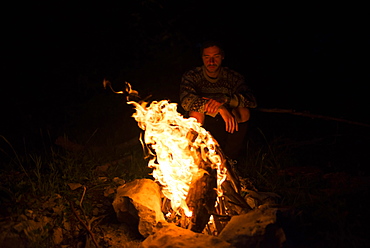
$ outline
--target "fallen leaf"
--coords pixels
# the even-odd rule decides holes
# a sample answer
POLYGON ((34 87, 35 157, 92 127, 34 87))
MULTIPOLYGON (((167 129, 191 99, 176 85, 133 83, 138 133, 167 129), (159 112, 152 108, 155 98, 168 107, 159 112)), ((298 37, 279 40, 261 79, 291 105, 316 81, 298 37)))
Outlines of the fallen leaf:
POLYGON ((111 194, 115 193, 115 189, 110 187, 108 188, 104 191, 104 196, 107 197, 111 194))
POLYGON ((98 180, 101 182, 106 182, 108 179, 108 177, 98 177, 98 180))
POLYGON ((71 190, 74 190, 79 188, 83 186, 79 183, 68 183, 68 187, 69 186, 71 190))

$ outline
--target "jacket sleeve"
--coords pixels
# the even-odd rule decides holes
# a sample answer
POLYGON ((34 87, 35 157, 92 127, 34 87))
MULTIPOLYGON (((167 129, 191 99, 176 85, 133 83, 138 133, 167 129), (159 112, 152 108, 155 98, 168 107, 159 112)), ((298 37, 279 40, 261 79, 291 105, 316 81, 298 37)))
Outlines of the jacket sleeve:
POLYGON ((257 104, 256 99, 253 93, 250 89, 245 82, 244 77, 241 77, 237 82, 234 89, 234 93, 230 96, 229 104, 230 108, 240 107, 255 108, 257 107, 257 104))
POLYGON ((207 101, 206 99, 202 99, 202 97, 198 94, 197 94, 195 81, 196 81, 194 74, 190 73, 185 73, 182 78, 180 86, 180 101, 181 105, 185 111, 195 111, 197 112, 204 113, 204 107, 207 101))

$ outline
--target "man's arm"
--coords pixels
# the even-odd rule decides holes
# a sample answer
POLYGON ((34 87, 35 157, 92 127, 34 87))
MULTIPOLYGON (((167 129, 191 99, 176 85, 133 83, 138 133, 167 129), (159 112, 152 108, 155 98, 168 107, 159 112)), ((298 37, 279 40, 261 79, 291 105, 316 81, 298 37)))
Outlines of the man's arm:
POLYGON ((241 74, 235 71, 231 70, 227 68, 228 69, 224 69, 224 77, 226 80, 226 85, 228 85, 230 91, 228 97, 228 101, 226 106, 230 107, 232 109, 237 107, 256 108, 257 106, 256 100, 253 92, 248 86, 244 76, 241 74))
POLYGON ((219 112, 225 123, 226 129, 226 131, 230 133, 234 133, 234 131, 238 131, 238 123, 235 117, 223 106, 221 106, 219 110, 219 112))
POLYGON ((180 101, 181 105, 185 111, 193 111, 201 113, 205 113, 205 111, 204 107, 208 100, 205 99, 200 96, 197 92, 196 88, 196 84, 197 76, 195 71, 191 71, 189 72, 184 74, 181 81, 180 88, 180 101))
POLYGON ((229 103, 230 108, 244 107, 247 108, 255 108, 257 107, 257 103, 255 97, 253 93, 249 88, 244 81, 245 80, 242 80, 237 83, 235 88, 234 89, 234 93, 230 96, 229 103))

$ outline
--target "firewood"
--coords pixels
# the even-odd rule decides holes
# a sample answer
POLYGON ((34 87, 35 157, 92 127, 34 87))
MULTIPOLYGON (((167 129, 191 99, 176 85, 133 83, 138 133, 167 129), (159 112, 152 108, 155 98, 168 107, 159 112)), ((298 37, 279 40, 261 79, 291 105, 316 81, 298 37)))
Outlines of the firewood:
POLYGON ((191 183, 189 191, 186 200, 188 206, 192 213, 191 221, 191 225, 190 229, 195 232, 202 232, 209 220, 211 212, 215 212, 215 208, 214 210, 217 195, 215 190, 217 186, 217 171, 211 168, 211 165, 207 163, 204 163, 199 167, 204 170, 203 175, 191 183))

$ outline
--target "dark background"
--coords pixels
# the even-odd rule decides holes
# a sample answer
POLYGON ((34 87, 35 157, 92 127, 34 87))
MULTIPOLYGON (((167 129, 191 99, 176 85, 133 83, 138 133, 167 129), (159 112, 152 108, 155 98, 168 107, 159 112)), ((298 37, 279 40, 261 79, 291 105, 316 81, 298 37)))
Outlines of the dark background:
MULTIPOLYGON (((367 83, 369 78, 365 70, 367 58, 366 52, 369 39, 364 6, 345 3, 326 4, 314 2, 282 4, 253 3, 236 1, 190 1, 134 0, 114 3, 88 3, 82 4, 50 3, 30 3, 3 8, 6 17, 3 23, 3 66, 1 134, 14 144, 30 143, 46 133, 53 139, 68 132, 77 142, 85 142, 89 135, 79 138, 77 129, 82 128, 91 134, 98 128, 98 133, 105 129, 118 129, 120 119, 109 120, 108 116, 127 111, 127 107, 120 105, 118 98, 111 91, 103 90, 103 78, 110 80, 117 91, 121 89, 126 80, 143 96, 152 94, 154 99, 167 99, 178 103, 178 89, 182 74, 188 69, 201 64, 198 50, 201 42, 207 39, 219 39, 224 43, 226 52, 225 65, 242 73, 255 93, 260 108, 275 108, 292 109, 365 123, 369 124, 367 83)), ((284 116, 281 124, 293 132, 292 127, 297 127, 298 132, 305 133, 308 126, 300 126, 299 119, 284 116)), ((311 129, 313 123, 306 123, 311 129)))

